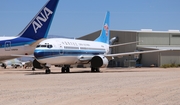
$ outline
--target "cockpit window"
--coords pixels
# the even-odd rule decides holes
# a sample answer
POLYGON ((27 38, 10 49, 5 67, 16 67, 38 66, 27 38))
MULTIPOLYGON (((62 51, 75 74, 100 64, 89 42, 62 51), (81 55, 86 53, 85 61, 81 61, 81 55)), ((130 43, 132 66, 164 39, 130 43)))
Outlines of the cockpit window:
POLYGON ((47 45, 41 45, 41 47, 47 47, 47 45))
POLYGON ((36 48, 40 47, 40 45, 37 45, 36 48))
POLYGON ((54 46, 50 45, 47 45, 47 48, 52 48, 54 46))
POLYGON ((35 48, 41 47, 52 48, 54 46, 50 45, 37 45, 37 47, 35 48))

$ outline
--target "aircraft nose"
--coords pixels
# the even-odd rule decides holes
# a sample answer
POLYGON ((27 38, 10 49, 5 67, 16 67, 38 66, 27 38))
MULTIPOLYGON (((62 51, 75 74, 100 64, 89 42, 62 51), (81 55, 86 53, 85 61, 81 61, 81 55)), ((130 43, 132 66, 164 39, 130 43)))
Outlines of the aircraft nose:
POLYGON ((40 50, 35 50, 34 53, 35 58, 38 59, 43 58, 44 54, 44 52, 40 50))

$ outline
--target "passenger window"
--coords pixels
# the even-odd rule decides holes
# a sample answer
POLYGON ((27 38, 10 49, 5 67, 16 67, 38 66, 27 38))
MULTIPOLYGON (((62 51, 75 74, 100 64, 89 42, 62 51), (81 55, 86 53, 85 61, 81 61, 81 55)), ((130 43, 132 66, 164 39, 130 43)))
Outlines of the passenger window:
POLYGON ((41 47, 46 47, 46 45, 41 45, 41 47))

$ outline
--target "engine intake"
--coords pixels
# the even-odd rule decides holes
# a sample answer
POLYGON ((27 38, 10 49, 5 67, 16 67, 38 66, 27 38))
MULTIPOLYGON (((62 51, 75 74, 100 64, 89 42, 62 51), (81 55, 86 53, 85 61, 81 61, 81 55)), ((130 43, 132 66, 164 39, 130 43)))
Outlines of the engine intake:
POLYGON ((104 68, 108 66, 108 60, 105 56, 101 55, 97 55, 99 56, 94 56, 91 60, 91 67, 99 68, 101 68, 99 67, 104 68))
POLYGON ((43 68, 39 62, 35 59, 34 61, 33 59, 33 67, 39 69, 43 69, 43 68))

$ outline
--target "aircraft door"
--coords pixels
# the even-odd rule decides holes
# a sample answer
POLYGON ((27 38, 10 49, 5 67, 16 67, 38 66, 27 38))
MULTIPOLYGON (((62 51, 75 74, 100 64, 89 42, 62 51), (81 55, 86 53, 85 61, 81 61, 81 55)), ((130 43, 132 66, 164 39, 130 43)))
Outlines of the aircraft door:
POLYGON ((62 55, 64 54, 64 51, 63 46, 60 45, 60 47, 59 54, 62 55))
POLYGON ((6 40, 5 45, 4 49, 5 47, 5 51, 10 51, 11 49, 11 41, 7 41, 6 40))
POLYGON ((45 55, 50 56, 54 55, 53 54, 53 52, 51 48, 52 48, 50 44, 48 43, 47 42, 45 46, 48 48, 48 51, 43 53, 45 53, 45 55))

